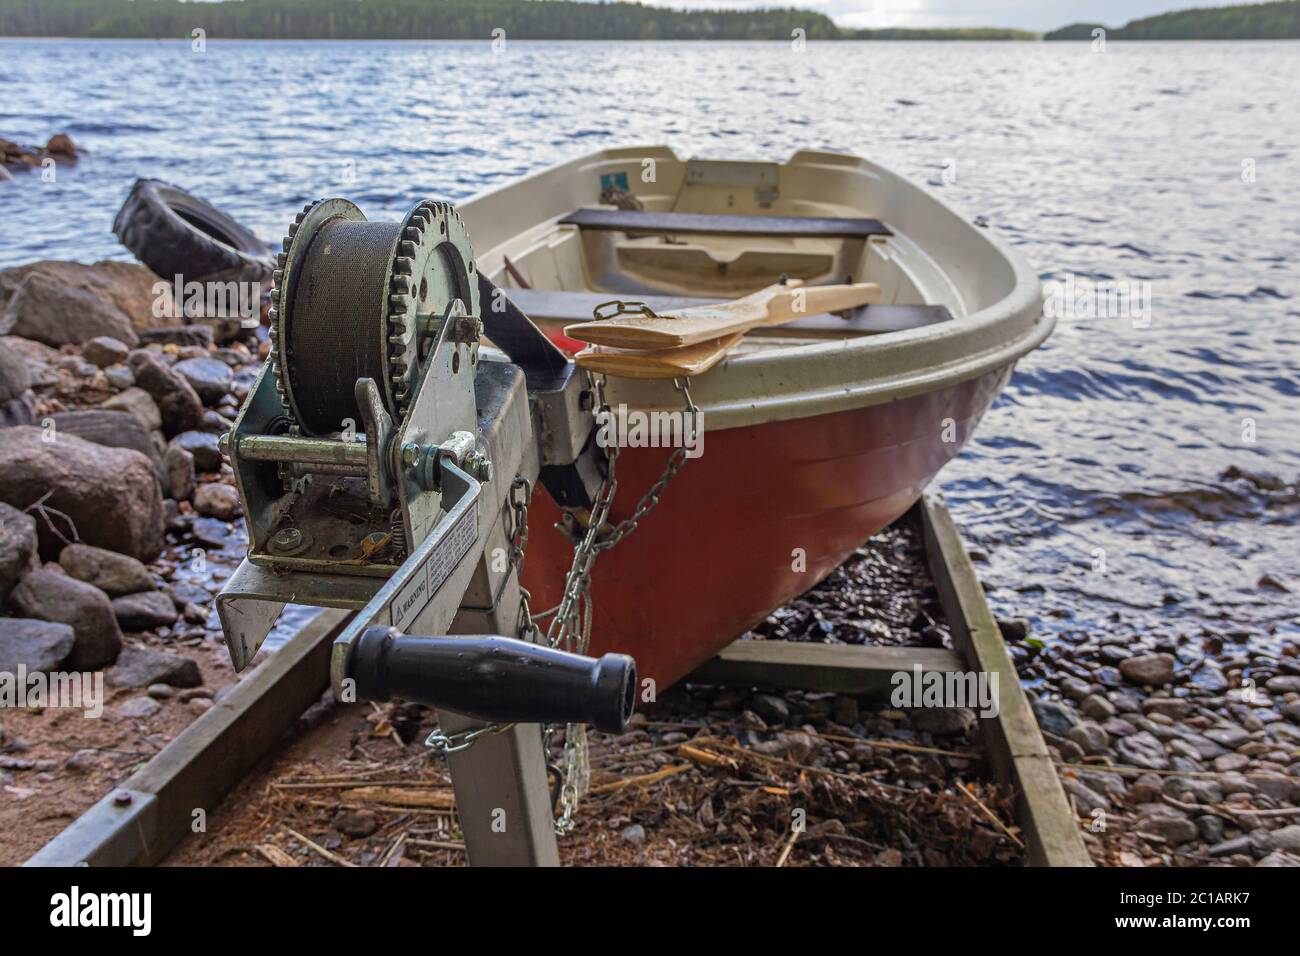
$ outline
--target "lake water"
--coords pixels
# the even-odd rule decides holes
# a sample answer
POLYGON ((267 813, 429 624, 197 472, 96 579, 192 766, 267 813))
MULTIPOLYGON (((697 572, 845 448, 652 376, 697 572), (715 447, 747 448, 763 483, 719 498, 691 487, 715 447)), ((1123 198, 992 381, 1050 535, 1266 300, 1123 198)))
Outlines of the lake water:
POLYGON ((509 42, 498 54, 489 43, 210 42, 203 53, 177 42, 0 40, 0 136, 28 143, 65 130, 91 154, 47 184, 30 175, 0 187, 0 267, 38 258, 126 257, 110 232, 112 217, 136 176, 168 179, 209 199, 273 240, 307 200, 330 193, 354 198, 372 219, 397 216, 422 197, 457 198, 598 147, 665 141, 683 154, 781 159, 803 146, 862 153, 921 182, 1019 247, 1046 281, 1066 276, 1150 283, 1150 327, 1136 329, 1128 319, 1065 319, 1049 344, 1028 358, 962 458, 942 474, 942 485, 968 537, 990 558, 982 570, 1000 614, 1025 616, 1044 638, 1176 641, 1194 658, 1199 644, 1227 639, 1271 651, 1300 632, 1296 481, 1300 473, 1300 47, 1297 43, 1112 44, 1102 53, 1085 44, 813 44, 801 54, 784 44, 626 44, 509 42), (1259 584, 1267 574, 1285 591, 1259 584))

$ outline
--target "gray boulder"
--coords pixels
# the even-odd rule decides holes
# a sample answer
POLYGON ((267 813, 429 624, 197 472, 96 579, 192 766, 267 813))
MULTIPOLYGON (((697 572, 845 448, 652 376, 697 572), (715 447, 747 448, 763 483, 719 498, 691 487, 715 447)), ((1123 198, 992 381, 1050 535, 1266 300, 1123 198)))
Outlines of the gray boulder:
POLYGON ((172 436, 185 431, 200 429, 203 421, 204 407, 198 395, 184 377, 162 363, 156 356, 144 351, 132 353, 131 368, 136 377, 137 386, 149 393, 156 403, 159 409, 165 434, 172 436))
POLYGON ((237 490, 233 486, 222 483, 200 483, 196 489, 193 502, 195 509, 200 515, 226 521, 232 520, 242 512, 241 504, 237 490))
POLYGON ((122 635, 107 596, 95 587, 55 571, 38 570, 24 577, 11 596, 11 604, 25 617, 69 625, 74 631, 74 645, 66 660, 67 668, 77 671, 94 670, 114 662, 122 646, 122 635))
POLYGON ((201 431, 189 431, 172 438, 171 445, 183 449, 192 455, 197 470, 210 473, 219 471, 224 460, 219 447, 219 436, 211 432, 201 431))
POLYGON ((193 496, 196 485, 196 472, 194 456, 188 451, 173 444, 169 446, 164 456, 164 470, 169 497, 177 501, 188 500, 193 496))
POLYGON ((146 566, 134 558, 108 550, 75 542, 65 547, 59 555, 59 563, 70 576, 99 588, 111 597, 116 597, 154 590, 155 584, 146 566))
POLYGON ((145 647, 129 646, 123 650, 116 665, 107 673, 106 681, 110 686, 134 689, 147 687, 152 684, 166 684, 174 687, 187 688, 199 686, 202 682, 202 677, 196 662, 189 657, 145 647))
POLYGON ((38 541, 35 521, 32 516, 0 501, 0 604, 6 601, 22 575, 35 568, 38 541))
POLYGON ((85 360, 100 368, 105 368, 125 362, 130 352, 129 346, 120 340, 107 336, 98 336, 83 343, 82 348, 82 355, 85 360))
POLYGON ((130 413, 149 431, 161 430, 162 425, 162 416, 157 404, 149 393, 137 387, 130 387, 100 403, 100 408, 107 410, 130 413))
POLYGON ((168 594, 160 591, 147 591, 114 598, 111 603, 113 611, 121 628, 129 632, 138 632, 171 625, 176 621, 178 614, 174 603, 168 594))
POLYGON ((85 291, 129 317, 136 330, 164 325, 170 320, 164 317, 171 309, 170 283, 161 281, 151 270, 141 264, 109 260, 88 264, 68 261, 45 260, 0 271, 0 311, 6 305, 23 282, 33 274, 44 276, 61 284, 85 291))
POLYGON ((229 393, 233 380, 232 369, 224 362, 211 358, 192 358, 177 362, 173 369, 186 380, 205 404, 212 405, 217 403, 229 393))
POLYGON ((57 434, 70 434, 90 442, 108 447, 130 449, 148 457, 155 467, 155 471, 161 474, 162 460, 152 438, 152 434, 137 417, 129 412, 109 409, 93 409, 60 412, 50 416, 57 434))
POLYGON ((31 375, 26 361, 6 345, 0 343, 0 403, 7 403, 19 397, 31 387, 31 375))
POLYGON ((54 671, 68 656, 74 647, 75 635, 73 628, 67 624, 20 618, 0 618, 0 673, 16 674, 21 664, 29 673, 54 671))
MULTIPOLYGON (((151 460, 135 451, 98 445, 65 433, 52 442, 44 441, 45 430, 34 427, 0 428, 0 499, 22 510, 44 498, 44 505, 65 515, 77 531, 74 539, 61 516, 49 516, 67 539, 118 551, 146 561, 156 557, 163 545, 162 497, 151 460)), ((36 521, 42 557, 54 560, 65 544, 44 519, 36 521)))
POLYGON ((16 335, 57 347, 67 344, 79 344, 98 336, 109 336, 132 345, 136 344, 137 338, 129 317, 109 301, 44 274, 34 273, 24 278, 0 315, 0 332, 16 335))
POLYGON ((35 397, 33 392, 27 391, 18 397, 6 402, 0 403, 0 428, 5 428, 35 424, 35 397))

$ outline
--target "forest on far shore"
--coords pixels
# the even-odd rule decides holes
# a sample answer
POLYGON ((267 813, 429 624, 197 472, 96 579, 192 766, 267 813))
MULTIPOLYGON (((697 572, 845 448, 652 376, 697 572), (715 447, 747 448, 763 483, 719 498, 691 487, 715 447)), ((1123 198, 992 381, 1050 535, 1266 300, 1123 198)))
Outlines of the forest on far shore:
POLYGON ((123 38, 187 38, 200 27, 211 38, 264 39, 482 39, 503 33, 513 39, 639 40, 789 40, 800 29, 807 40, 1089 40, 1097 28, 1105 29, 1108 40, 1217 39, 1300 39, 1300 0, 1178 11, 1131 22, 1120 28, 1079 22, 1041 36, 1033 32, 1002 28, 913 29, 901 28, 853 29, 840 27, 824 14, 789 7, 757 10, 676 10, 625 2, 580 3, 573 0, 227 0, 199 3, 176 0, 0 0, 0 36, 47 36, 123 38))

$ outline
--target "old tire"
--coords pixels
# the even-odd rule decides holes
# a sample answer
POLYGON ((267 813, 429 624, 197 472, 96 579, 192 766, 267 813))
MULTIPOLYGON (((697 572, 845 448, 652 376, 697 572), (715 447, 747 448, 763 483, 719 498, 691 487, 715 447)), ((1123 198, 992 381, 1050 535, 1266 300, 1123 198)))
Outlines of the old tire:
POLYGON ((158 276, 169 281, 179 274, 188 282, 213 279, 269 283, 274 266, 272 250, 247 228, 215 207, 182 189, 157 180, 137 180, 114 220, 113 231, 123 244, 158 276))

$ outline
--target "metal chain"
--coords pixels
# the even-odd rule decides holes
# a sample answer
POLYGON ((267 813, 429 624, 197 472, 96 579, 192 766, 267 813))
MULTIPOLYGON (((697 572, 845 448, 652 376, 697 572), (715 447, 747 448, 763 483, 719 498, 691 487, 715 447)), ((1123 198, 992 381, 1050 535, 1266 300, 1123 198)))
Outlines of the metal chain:
POLYGON ((513 723, 493 723, 447 735, 435 729, 426 740, 426 746, 436 753, 443 756, 467 750, 480 737, 498 734, 513 727, 513 723))
MULTIPOLYGON (((591 509, 587 527, 576 547, 563 598, 548 628, 547 641, 549 645, 585 655, 589 645, 592 617, 590 591, 592 566, 600 553, 613 548, 634 531, 638 525, 657 505, 667 486, 681 469, 686 459, 686 450, 683 446, 674 450, 661 476, 639 500, 631 516, 620 523, 602 539, 601 535, 618 488, 617 463, 621 451, 616 442, 606 448, 607 473, 591 509)), ((572 819, 581 794, 586 788, 588 770, 586 726, 570 723, 566 728, 564 753, 565 763, 560 796, 562 812, 555 826, 558 833, 568 833, 573 827, 572 819)), ((607 418, 612 413, 605 395, 606 376, 597 375, 593 377, 598 415, 607 418)), ((674 387, 685 396, 687 414, 698 414, 685 379, 674 379, 674 387)))
MULTIPOLYGON (((603 534, 618 487, 617 466, 620 450, 616 442, 606 448, 607 471, 590 510, 587 526, 575 547, 573 561, 567 575, 562 600, 557 607, 536 617, 531 612, 529 592, 520 584, 518 631, 521 639, 535 640, 539 633, 537 618, 551 617, 544 640, 547 646, 586 655, 592 627, 591 570, 599 553, 610 550, 631 534, 658 504, 667 487, 684 465, 688 454, 685 446, 675 448, 658 480, 641 496, 631 515, 603 534)), ((562 835, 573 830, 573 818, 580 796, 586 790, 589 771, 586 724, 567 724, 560 792, 561 816, 555 821, 555 831, 562 835)), ((514 520, 510 543, 510 565, 521 581, 528 539, 528 507, 531 502, 532 485, 520 475, 511 484, 509 500, 514 520)), ((479 737, 504 731, 515 724, 493 724, 448 736, 435 731, 425 743, 441 755, 466 750, 479 737)), ((606 376, 593 375, 598 417, 611 415, 605 392, 606 376)), ((685 397, 685 412, 692 417, 698 414, 685 379, 673 379, 674 387, 685 397)), ((543 727, 545 753, 556 727, 543 727)))

